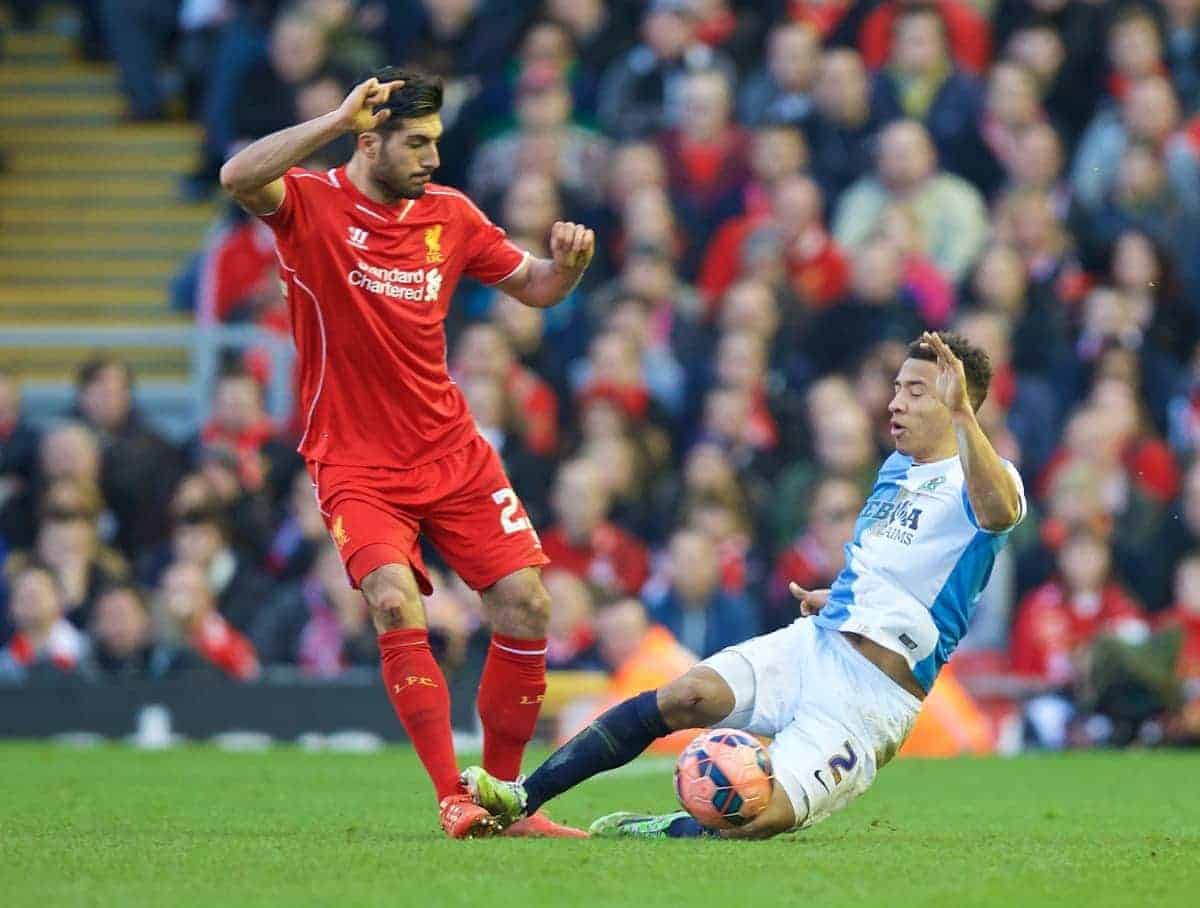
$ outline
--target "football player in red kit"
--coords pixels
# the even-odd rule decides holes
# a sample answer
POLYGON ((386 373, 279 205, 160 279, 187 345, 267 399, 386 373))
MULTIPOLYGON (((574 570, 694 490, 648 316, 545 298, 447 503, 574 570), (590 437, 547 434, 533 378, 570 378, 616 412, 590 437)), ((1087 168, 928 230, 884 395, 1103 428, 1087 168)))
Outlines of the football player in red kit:
MULTIPOLYGON (((387 68, 354 88, 336 111, 255 141, 222 167, 221 184, 245 209, 261 218, 275 234, 299 359, 303 435, 300 444, 326 522, 352 582, 365 596, 377 631, 385 689, 436 789, 443 829, 454 838, 494 832, 493 819, 463 792, 453 750, 447 684, 429 648, 421 594, 431 591, 417 538, 424 533, 463 579, 481 593, 493 634, 478 694, 487 771, 505 779, 515 779, 545 691, 545 633, 549 603, 538 569, 548 560, 494 449, 478 434, 463 395, 447 373, 443 322, 460 275, 467 274, 533 307, 552 307, 574 288, 593 256, 594 232, 571 222, 552 225, 549 260, 519 250, 462 192, 430 182, 440 158, 442 83, 434 77, 387 68), (297 167, 325 144, 348 132, 357 134, 354 155, 343 167, 319 173, 297 167)), ((581 834, 537 815, 518 835, 581 834)))

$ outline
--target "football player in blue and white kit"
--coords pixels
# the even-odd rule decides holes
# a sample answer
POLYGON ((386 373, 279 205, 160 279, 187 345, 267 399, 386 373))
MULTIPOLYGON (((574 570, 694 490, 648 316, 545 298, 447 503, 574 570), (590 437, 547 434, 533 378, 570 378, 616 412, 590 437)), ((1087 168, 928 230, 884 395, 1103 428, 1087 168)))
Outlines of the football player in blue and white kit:
MULTIPOLYGON (((503 822, 512 822, 589 777, 631 761, 654 740, 675 730, 708 726, 731 727, 774 738, 769 749, 777 783, 768 807, 745 826, 719 833, 731 837, 763 838, 819 822, 864 792, 903 743, 936 676, 962 638, 997 553, 1027 509, 1017 470, 998 455, 975 418, 992 378, 987 355, 958 335, 926 333, 912 344, 896 378, 889 410, 896 452, 883 464, 872 492, 858 518, 843 568, 830 590, 806 591, 792 584, 802 617, 786 628, 722 650, 661 689, 640 694, 609 710, 555 753, 527 779, 502 783, 473 766, 462 775, 474 798, 503 822)), ((687 837, 711 834, 685 812, 656 816, 615 813, 593 823, 592 834, 644 837, 687 837)))

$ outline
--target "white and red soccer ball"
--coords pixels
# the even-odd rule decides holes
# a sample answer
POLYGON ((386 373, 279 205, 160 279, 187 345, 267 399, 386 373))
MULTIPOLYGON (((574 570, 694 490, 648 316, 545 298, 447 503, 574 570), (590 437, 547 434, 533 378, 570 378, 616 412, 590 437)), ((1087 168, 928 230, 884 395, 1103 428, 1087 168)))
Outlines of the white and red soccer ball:
POLYGON ((753 735, 739 730, 722 728, 706 731, 693 740, 678 758, 675 773, 675 787, 679 803, 703 826, 717 829, 738 827, 746 824, 766 808, 771 798, 774 782, 771 762, 767 751, 753 735))

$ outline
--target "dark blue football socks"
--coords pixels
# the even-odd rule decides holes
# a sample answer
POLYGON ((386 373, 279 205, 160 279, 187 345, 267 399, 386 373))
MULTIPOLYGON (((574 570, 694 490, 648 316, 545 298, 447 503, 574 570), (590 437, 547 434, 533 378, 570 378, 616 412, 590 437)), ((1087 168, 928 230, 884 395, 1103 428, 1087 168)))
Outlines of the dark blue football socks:
POLYGON ((719 834, 714 830, 701 826, 691 815, 683 815, 672 821, 666 831, 667 837, 678 838, 709 837, 715 837, 719 834))
POLYGON ((596 774, 622 766, 640 755, 654 740, 671 732, 658 708, 656 691, 647 691, 623 702, 607 711, 555 752, 529 776, 523 785, 527 796, 526 815, 532 814, 544 803, 596 774))

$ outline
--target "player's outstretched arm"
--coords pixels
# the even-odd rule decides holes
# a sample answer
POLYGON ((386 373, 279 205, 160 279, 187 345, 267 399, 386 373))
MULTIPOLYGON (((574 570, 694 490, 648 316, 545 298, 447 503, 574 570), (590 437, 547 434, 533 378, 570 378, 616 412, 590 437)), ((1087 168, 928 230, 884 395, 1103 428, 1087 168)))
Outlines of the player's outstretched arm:
POLYGON ((374 106, 386 103, 391 92, 404 84, 400 81, 382 83, 372 78, 357 85, 337 109, 320 117, 269 135, 251 144, 229 159, 222 167, 220 177, 222 186, 246 210, 255 215, 267 214, 278 210, 284 199, 285 187, 282 177, 288 169, 304 161, 320 148, 347 132, 362 132, 380 126, 390 114, 389 110, 373 111, 374 106))
POLYGON ((499 284, 500 289, 526 305, 537 308, 548 308, 560 302, 576 286, 592 260, 595 244, 594 231, 581 225, 559 221, 552 226, 550 239, 551 259, 530 258, 529 265, 499 284))
POLYGON ((991 532, 1007 530, 1016 524, 1021 516, 1021 497, 1016 481, 997 453, 979 424, 969 399, 963 364, 937 333, 926 332, 921 339, 937 354, 938 376, 935 391, 941 401, 950 411, 954 425, 959 454, 966 480, 968 498, 980 527, 991 532))

